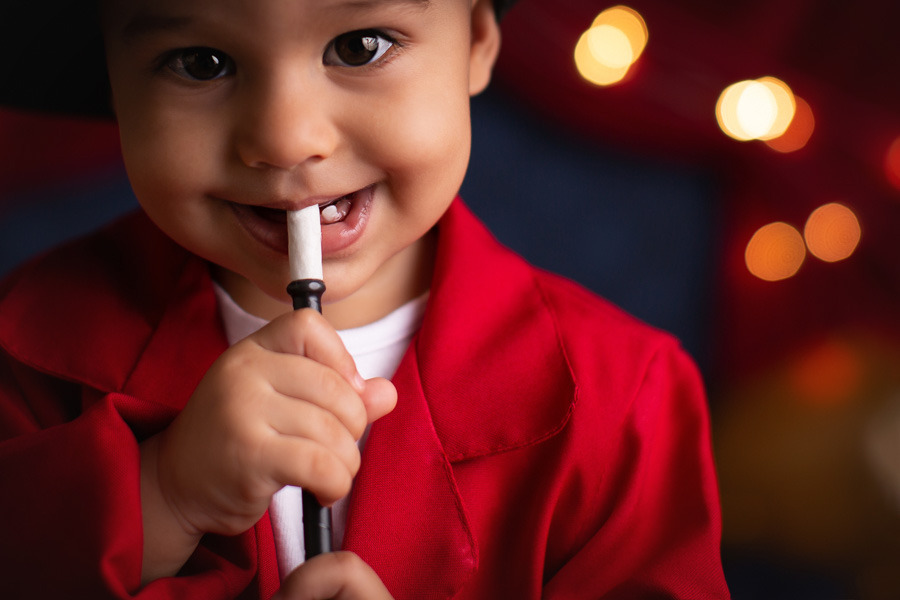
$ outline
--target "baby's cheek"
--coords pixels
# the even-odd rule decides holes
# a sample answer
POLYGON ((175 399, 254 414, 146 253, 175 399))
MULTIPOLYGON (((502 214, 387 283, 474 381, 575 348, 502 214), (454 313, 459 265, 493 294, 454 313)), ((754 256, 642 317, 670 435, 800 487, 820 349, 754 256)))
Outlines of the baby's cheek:
POLYGON ((439 174, 450 180, 462 179, 468 161, 471 137, 467 99, 465 104, 443 98, 422 103, 405 112, 402 118, 397 119, 391 132, 385 139, 391 140, 387 158, 393 171, 421 177, 430 177, 439 174))
POLYGON ((159 126, 153 129, 144 126, 122 134, 123 157, 135 191, 140 196, 141 192, 172 195, 195 194, 200 192, 211 183, 216 181, 215 172, 223 167, 216 164, 215 159, 220 153, 210 146, 209 141, 202 136, 190 133, 183 128, 159 126))

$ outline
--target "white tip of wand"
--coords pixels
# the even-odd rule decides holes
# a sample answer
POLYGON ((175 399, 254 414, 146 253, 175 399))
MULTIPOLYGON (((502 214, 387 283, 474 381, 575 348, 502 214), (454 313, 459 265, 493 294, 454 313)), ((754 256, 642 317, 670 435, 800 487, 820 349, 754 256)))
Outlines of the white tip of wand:
POLYGON ((306 279, 323 280, 321 233, 320 213, 318 205, 313 205, 297 211, 287 211, 288 242, 289 254, 289 264, 291 281, 306 279))

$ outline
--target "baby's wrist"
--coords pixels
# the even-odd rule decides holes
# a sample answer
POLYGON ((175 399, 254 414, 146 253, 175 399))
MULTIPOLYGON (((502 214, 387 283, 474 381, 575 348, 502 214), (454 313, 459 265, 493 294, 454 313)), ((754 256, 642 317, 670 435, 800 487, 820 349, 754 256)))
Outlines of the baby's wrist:
POLYGON ((202 538, 202 532, 193 526, 184 516, 165 496, 160 486, 159 469, 159 455, 160 441, 159 436, 155 436, 140 444, 141 460, 141 504, 143 531, 143 541, 142 584, 167 576, 174 576, 188 560, 202 538))

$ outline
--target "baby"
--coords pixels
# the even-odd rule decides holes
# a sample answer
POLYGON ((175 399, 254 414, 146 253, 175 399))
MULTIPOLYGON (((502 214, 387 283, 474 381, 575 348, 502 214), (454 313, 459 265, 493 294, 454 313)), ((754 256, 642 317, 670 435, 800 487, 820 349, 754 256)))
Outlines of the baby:
POLYGON ((25 265, 0 288, 0 465, 5 597, 173 598, 412 598, 728 598, 719 558, 720 519, 703 389, 695 367, 673 339, 638 322, 574 284, 533 268, 495 242, 456 196, 466 171, 470 144, 469 98, 487 87, 500 44, 497 7, 489 0, 107 0, 58 2, 14 18, 19 48, 62 10, 73 11, 56 36, 42 31, 39 51, 50 57, 84 52, 83 74, 67 73, 59 94, 37 94, 43 64, 16 67, 4 103, 113 115, 121 132, 122 156, 141 211, 92 236, 25 265), (325 293, 322 314, 290 307, 286 211, 320 208, 325 293), (336 552, 303 562, 298 487, 334 508, 336 552), (105 65, 110 94, 74 88, 102 79, 105 65), (101 34, 103 53, 90 50, 101 34))

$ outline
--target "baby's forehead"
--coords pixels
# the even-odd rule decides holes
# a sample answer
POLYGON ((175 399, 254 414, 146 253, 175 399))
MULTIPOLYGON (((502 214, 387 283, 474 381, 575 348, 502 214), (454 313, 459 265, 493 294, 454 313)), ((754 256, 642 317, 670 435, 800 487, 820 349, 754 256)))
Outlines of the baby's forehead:
MULTIPOLYGON (((170 5, 183 8, 188 5, 207 4, 212 11, 217 7, 221 8, 228 5, 243 4, 251 7, 261 0, 149 0, 98 0, 101 12, 111 9, 133 9, 142 4, 159 7, 170 5)), ((336 7, 343 7, 360 10, 403 5, 425 7, 431 4, 458 1, 456 0, 281 0, 295 5, 307 3, 322 8, 326 8, 330 5, 336 7)), ((492 3, 499 18, 518 0, 484 0, 492 3)), ((470 4, 474 0, 462 0, 470 4)))
POLYGON ((327 17, 332 24, 385 14, 395 14, 412 11, 416 13, 426 11, 430 8, 454 3, 467 4, 472 0, 101 0, 101 24, 105 30, 117 30, 127 36, 137 36, 162 30, 172 30, 199 23, 213 27, 218 23, 226 24, 238 19, 244 28, 254 28, 260 15, 277 15, 284 23, 298 28, 315 27, 322 18, 327 17))
MULTIPOLYGON (((161 10, 201 8, 212 12, 232 10, 239 7, 249 9, 263 5, 267 2, 271 4, 273 0, 100 0, 99 4, 101 11, 130 11, 156 8, 161 10)), ((422 7, 449 2, 455 2, 459 0, 274 0, 283 9, 292 9, 313 8, 325 10, 330 9, 373 10, 401 6, 422 7)), ((471 0, 461 0, 466 3, 471 0)), ((497 3, 504 4, 501 0, 497 3)))

